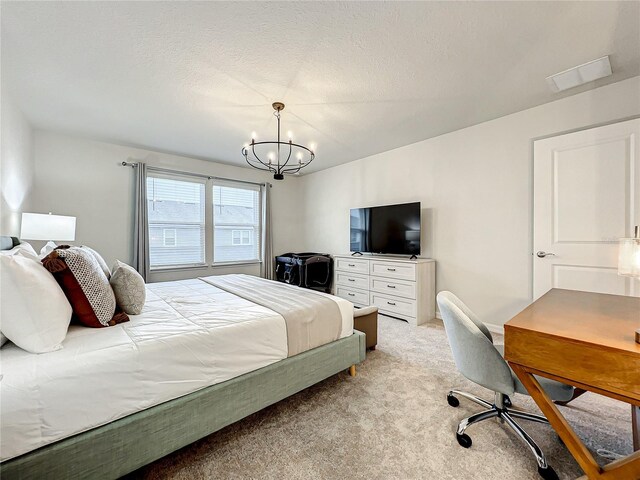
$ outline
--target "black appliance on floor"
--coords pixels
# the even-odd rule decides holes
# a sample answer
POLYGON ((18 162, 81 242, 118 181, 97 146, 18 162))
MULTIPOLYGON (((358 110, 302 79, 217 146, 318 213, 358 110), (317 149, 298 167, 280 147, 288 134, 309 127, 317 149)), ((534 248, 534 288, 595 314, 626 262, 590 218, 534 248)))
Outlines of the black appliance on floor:
POLYGON ((290 252, 276 257, 276 267, 275 272, 276 280, 282 282, 302 287, 330 293, 333 273, 333 260, 329 254, 322 254, 313 252, 295 253, 290 252))

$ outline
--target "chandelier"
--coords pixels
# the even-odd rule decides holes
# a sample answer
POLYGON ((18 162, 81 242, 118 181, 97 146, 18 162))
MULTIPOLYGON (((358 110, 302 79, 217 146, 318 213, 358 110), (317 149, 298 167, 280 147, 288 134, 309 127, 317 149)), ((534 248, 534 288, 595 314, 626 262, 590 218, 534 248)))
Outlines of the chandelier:
MULTIPOLYGON (((284 180, 284 174, 296 174, 303 168, 310 164, 315 157, 313 144, 308 147, 292 142, 292 133, 288 131, 288 141, 281 141, 280 117, 280 113, 285 107, 284 103, 280 102, 276 102, 272 104, 274 110, 274 114, 277 119, 277 141, 265 141, 257 142, 255 131, 252 135, 251 143, 243 145, 242 153, 247 163, 254 168, 268 171, 274 173, 274 180, 284 180), (267 155, 266 160, 261 159, 256 150, 256 146, 266 146, 271 146, 276 151, 270 151, 267 155), (292 162, 292 158, 295 152, 295 157, 292 162)), ((260 151, 264 147, 259 147, 260 151)))

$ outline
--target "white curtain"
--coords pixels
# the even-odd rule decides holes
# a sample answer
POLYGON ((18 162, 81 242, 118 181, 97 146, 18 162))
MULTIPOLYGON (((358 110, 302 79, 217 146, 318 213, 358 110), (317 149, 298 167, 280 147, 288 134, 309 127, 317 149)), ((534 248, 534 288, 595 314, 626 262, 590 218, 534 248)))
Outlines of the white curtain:
POLYGON ((262 238, 261 244, 262 250, 261 255, 262 259, 260 275, 264 278, 269 279, 274 279, 274 262, 272 238, 271 211, 270 193, 271 185, 268 183, 261 185, 262 218, 262 238))
POLYGON ((135 203, 134 226, 134 247, 133 266, 140 274, 147 283, 150 269, 149 264, 149 244, 148 221, 147 194, 146 182, 147 180, 147 168, 145 163, 138 162, 135 169, 136 173, 135 178, 135 203))

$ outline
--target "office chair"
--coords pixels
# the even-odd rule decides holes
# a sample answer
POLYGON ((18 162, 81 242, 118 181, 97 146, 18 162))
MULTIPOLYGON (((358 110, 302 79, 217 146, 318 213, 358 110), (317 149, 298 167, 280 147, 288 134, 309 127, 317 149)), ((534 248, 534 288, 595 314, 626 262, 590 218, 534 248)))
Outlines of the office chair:
MULTIPOLYGON (((465 432, 468 427, 481 421, 496 417, 502 419, 524 442, 535 456, 540 476, 546 480, 558 480, 556 472, 549 466, 543 453, 536 443, 514 419, 519 419, 548 424, 547 419, 542 416, 512 409, 509 397, 515 392, 528 395, 527 391, 504 359, 504 345, 493 345, 493 339, 488 329, 463 302, 450 292, 442 291, 437 296, 437 301, 444 323, 457 368, 466 378, 494 392, 493 404, 466 392, 451 390, 447 396, 447 402, 453 407, 459 406, 458 397, 464 397, 487 409, 462 420, 459 424, 456 433, 457 442, 464 448, 471 448, 472 440, 465 432)), ((536 377, 546 392, 553 400, 567 402, 573 398, 573 387, 542 377, 536 377)))

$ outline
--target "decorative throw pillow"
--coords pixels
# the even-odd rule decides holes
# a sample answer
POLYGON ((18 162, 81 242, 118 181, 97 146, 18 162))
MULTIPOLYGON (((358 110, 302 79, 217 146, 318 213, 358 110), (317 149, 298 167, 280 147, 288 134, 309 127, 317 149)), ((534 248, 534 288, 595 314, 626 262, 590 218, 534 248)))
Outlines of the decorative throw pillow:
POLYGON ((111 276, 110 283, 115 294, 117 304, 122 310, 128 314, 137 315, 141 313, 145 303, 146 294, 145 283, 141 275, 132 267, 117 260, 113 266, 113 272, 111 276))
POLYGON ((48 271, 37 261, 18 254, 12 255, 0 255, 0 290, 2 297, 0 304, 1 333, 19 347, 33 353, 45 353, 62 348, 61 343, 65 338, 72 314, 72 308, 60 287, 48 271))
POLYGON ((72 306, 74 319, 86 326, 99 328, 127 321, 128 317, 125 313, 116 311, 116 303, 113 291, 106 276, 100 267, 94 255, 87 250, 80 247, 59 246, 41 261, 46 269, 50 271, 58 282, 72 306))
MULTIPOLYGON (((110 278, 111 273, 109 268, 107 264, 103 258, 98 252, 91 248, 85 245, 81 245, 80 248, 86 249, 88 251, 95 257, 98 263, 105 274, 107 278, 110 278)), ((48 241, 45 246, 41 249, 39 258, 44 258, 57 248, 57 244, 52 241, 48 241)))
POLYGON ((80 247, 90 252, 96 259, 100 267, 103 271, 108 279, 111 277, 111 272, 107 264, 103 258, 98 252, 87 246, 83 245, 80 247))

